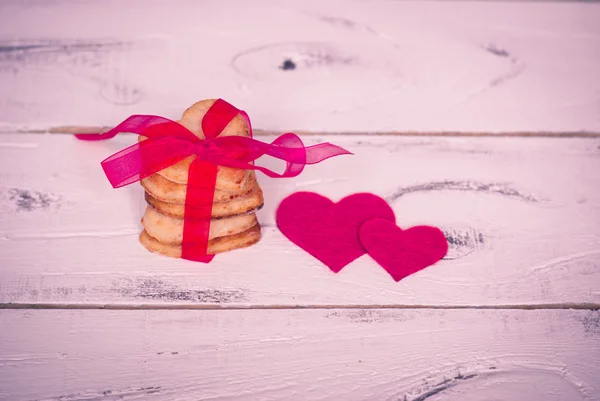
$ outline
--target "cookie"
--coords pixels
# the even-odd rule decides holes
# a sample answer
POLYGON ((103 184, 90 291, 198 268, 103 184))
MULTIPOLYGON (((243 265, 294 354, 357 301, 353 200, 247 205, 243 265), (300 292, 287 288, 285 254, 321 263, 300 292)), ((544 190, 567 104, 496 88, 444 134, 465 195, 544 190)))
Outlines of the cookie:
MULTIPOLYGON (((262 208, 264 201, 263 194, 258 183, 255 183, 253 190, 249 193, 243 196, 238 196, 229 200, 213 203, 212 210, 212 218, 221 218, 256 211, 262 208)), ((162 214, 172 217, 183 219, 185 211, 185 205, 177 203, 168 203, 155 198, 146 191, 145 198, 147 203, 155 208, 162 214)))
MULTIPOLYGON (((217 99, 209 99, 200 101, 191 106, 184 112, 182 117, 178 122, 200 138, 205 139, 201 124, 204 116, 208 110, 214 103, 217 99)), ((240 190, 245 184, 247 177, 245 170, 226 167, 218 165, 217 172, 216 188, 220 189, 232 191, 240 190)), ((168 180, 180 184, 187 184, 189 168, 196 156, 193 155, 156 173, 168 180)), ((232 119, 219 136, 241 136, 250 137, 249 127, 244 118, 239 114, 233 119, 232 119)), ((147 139, 146 137, 140 135, 137 140, 141 141, 147 139)))
MULTIPOLYGON (((185 204, 187 185, 179 184, 169 180, 157 174, 153 174, 139 181, 145 191, 154 198, 163 202, 179 204, 185 204)), ((238 196, 244 196, 249 194, 258 185, 253 171, 247 171, 248 178, 243 187, 235 191, 228 191, 216 189, 214 195, 213 202, 222 202, 231 200, 238 196)))
MULTIPOLYGON (((260 241, 261 237, 261 229, 259 224, 241 233, 209 240, 207 254, 216 254, 242 248, 248 247, 260 241)), ((175 258, 181 258, 182 253, 182 249, 181 245, 172 245, 164 244, 151 236, 144 229, 139 236, 140 243, 148 250, 152 252, 175 258)))
MULTIPOLYGON (((164 215, 159 212, 151 206, 148 206, 142 220, 142 224, 146 232, 163 244, 180 245, 183 238, 184 220, 164 215)), ((210 225, 209 240, 220 237, 228 236, 245 231, 252 227, 258 223, 255 213, 249 213, 220 219, 211 220, 210 225)))

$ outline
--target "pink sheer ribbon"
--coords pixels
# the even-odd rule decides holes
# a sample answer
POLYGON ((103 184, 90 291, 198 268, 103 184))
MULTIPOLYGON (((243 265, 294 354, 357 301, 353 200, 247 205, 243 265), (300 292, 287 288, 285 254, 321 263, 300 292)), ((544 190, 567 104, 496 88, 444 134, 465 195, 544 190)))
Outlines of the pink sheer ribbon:
POLYGON ((112 138, 121 132, 138 134, 149 138, 116 153, 101 162, 101 166, 114 189, 131 184, 166 168, 192 155, 197 155, 189 169, 185 204, 182 249, 182 258, 207 263, 215 256, 208 254, 208 242, 212 209, 218 166, 260 171, 272 178, 285 178, 298 176, 307 164, 315 164, 332 157, 352 153, 334 144, 324 143, 306 147, 298 136, 292 133, 283 134, 269 144, 250 138, 237 136, 223 137, 218 136, 233 118, 239 113, 247 120, 252 137, 252 129, 247 114, 219 98, 207 112, 202 121, 202 126, 206 139, 202 140, 180 124, 162 117, 150 115, 133 115, 106 133, 98 134, 75 134, 77 138, 83 140, 103 140, 112 138), (254 165, 254 161, 264 155, 271 156, 286 162, 285 170, 280 174, 261 166, 254 165))

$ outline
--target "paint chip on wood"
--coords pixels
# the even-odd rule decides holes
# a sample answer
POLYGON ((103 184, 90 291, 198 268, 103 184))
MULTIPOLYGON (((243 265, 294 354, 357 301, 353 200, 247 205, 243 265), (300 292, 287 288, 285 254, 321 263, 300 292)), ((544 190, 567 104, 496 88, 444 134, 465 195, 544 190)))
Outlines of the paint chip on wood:
POLYGON ((135 290, 123 289, 121 292, 133 295, 135 297, 144 299, 159 300, 167 302, 177 302, 214 303, 224 303, 237 302, 245 299, 244 292, 240 290, 228 290, 205 288, 207 289, 199 289, 179 288, 175 286, 167 284, 160 279, 150 278, 141 280, 135 286, 135 290))
POLYGON ((470 254, 477 250, 483 249, 488 245, 483 234, 472 228, 466 229, 443 229, 444 234, 448 243, 449 248, 447 254, 444 258, 444 260, 453 260, 461 258, 470 254))
POLYGON ((53 206, 58 206, 61 199, 61 197, 50 193, 19 188, 11 188, 6 191, 6 195, 1 197, 7 199, 16 206, 17 211, 31 211, 39 209, 47 209, 53 206))
POLYGON ((582 322, 585 332, 585 333, 595 335, 600 335, 600 310, 590 310, 583 319, 582 322))
POLYGON ((110 389, 95 391, 88 391, 62 395, 56 397, 44 398, 37 401, 67 401, 100 400, 114 400, 139 399, 144 399, 144 396, 161 392, 162 390, 161 386, 149 386, 145 387, 138 387, 118 389, 110 389))
POLYGON ((404 322, 415 319, 416 315, 413 311, 379 310, 361 309, 360 310, 344 311, 338 311, 330 313, 326 317, 330 319, 332 318, 336 319, 338 318, 350 320, 351 322, 360 324, 365 323, 375 323, 398 322, 404 322))
POLYGON ((486 183, 471 181, 441 181, 439 182, 432 182, 404 187, 400 188, 385 198, 389 202, 393 202, 401 197, 412 193, 421 192, 444 191, 450 191, 479 192, 498 195, 526 202, 541 202, 538 198, 532 195, 527 194, 503 184, 495 183, 486 183))

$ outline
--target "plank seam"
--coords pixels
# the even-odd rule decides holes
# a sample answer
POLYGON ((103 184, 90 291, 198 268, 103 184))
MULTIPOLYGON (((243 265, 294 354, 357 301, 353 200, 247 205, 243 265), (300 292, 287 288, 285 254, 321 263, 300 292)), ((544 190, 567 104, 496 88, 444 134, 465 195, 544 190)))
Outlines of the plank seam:
MULTIPOLYGON (((286 131, 287 132, 293 132, 299 135, 306 136, 375 136, 384 137, 388 136, 401 137, 497 137, 501 138, 506 137, 534 137, 557 138, 600 138, 600 132, 588 131, 560 131, 556 132, 550 131, 532 131, 497 132, 477 131, 470 132, 454 131, 402 131, 380 132, 313 132, 296 130, 286 131)), ((92 133, 109 131, 112 127, 67 126, 63 127, 54 127, 47 129, 25 130, 14 129, 10 130, 0 130, 0 134, 47 134, 70 135, 77 133, 92 133)), ((280 136, 286 132, 273 131, 254 129, 253 133, 257 136, 280 136)))
POLYGON ((408 304, 386 305, 346 305, 342 304, 314 305, 257 305, 247 306, 241 305, 201 304, 197 305, 183 304, 90 304, 46 303, 0 303, 0 309, 66 309, 89 310, 238 310, 299 310, 303 309, 312 310, 345 309, 351 310, 370 309, 396 309, 400 310, 407 309, 452 310, 600 310, 600 303, 574 303, 552 304, 473 305, 412 305, 408 304))

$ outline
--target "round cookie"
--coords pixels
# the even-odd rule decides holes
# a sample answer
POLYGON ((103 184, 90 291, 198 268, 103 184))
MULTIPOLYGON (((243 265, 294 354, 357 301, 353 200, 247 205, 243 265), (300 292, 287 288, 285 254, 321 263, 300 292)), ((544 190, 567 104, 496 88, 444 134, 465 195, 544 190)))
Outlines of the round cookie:
MULTIPOLYGON (((260 241, 261 237, 261 229, 259 224, 241 233, 209 240, 207 254, 216 254, 242 248, 248 247, 260 241)), ((141 244, 148 250, 152 252, 175 258, 181 258, 182 254, 182 245, 173 245, 163 244, 143 230, 139 237, 141 244)))
MULTIPOLYGON (((153 174, 139 181, 144 190, 154 198, 163 202, 179 204, 184 204, 186 199, 187 185, 179 184, 169 180, 157 174, 153 174)), ((255 176, 252 171, 248 171, 249 179, 247 179, 244 186, 235 191, 228 191, 216 189, 214 195, 213 202, 223 202, 231 200, 238 196, 244 196, 249 194, 257 184, 255 176)))
MULTIPOLYGON (((178 245, 182 244, 184 225, 184 220, 171 217, 161 214, 151 206, 148 206, 142 220, 142 224, 147 233, 155 238, 160 242, 166 244, 178 245)), ((258 223, 255 213, 250 213, 219 219, 211 220, 210 224, 209 239, 227 236, 240 233, 249 229, 258 223)))
MULTIPOLYGON (((178 122, 200 138, 205 140, 205 136, 201 125, 203 117, 217 99, 209 99, 200 101, 186 109, 181 118, 178 122)), ((247 178, 244 170, 221 166, 218 166, 216 187, 225 190, 238 190, 243 187, 247 178)), ((196 156, 193 155, 156 173, 173 182, 181 184, 187 184, 189 167, 196 156)), ((250 137, 249 127, 244 118, 239 114, 232 119, 219 136, 239 136, 250 137)), ((146 137, 139 135, 138 142, 147 139, 146 137)))
MULTIPOLYGON (((257 182, 251 192, 246 195, 234 197, 233 199, 219 202, 213 202, 212 209, 211 218, 221 218, 250 212, 258 210, 263 207, 264 201, 263 194, 257 182)), ((185 212, 185 204, 173 203, 165 202, 155 198, 146 191, 145 196, 146 202, 155 208, 162 214, 172 217, 183 219, 185 212)))

